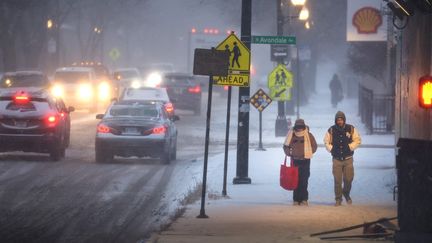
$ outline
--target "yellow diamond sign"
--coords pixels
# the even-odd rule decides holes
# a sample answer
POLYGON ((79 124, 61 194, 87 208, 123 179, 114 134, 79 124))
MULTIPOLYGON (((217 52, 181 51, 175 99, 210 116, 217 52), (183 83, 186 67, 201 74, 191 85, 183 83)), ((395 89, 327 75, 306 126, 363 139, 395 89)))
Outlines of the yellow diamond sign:
POLYGON ((270 96, 273 100, 282 101, 287 101, 291 100, 291 89, 293 85, 293 76, 291 72, 289 72, 283 64, 280 64, 269 74, 268 79, 268 87, 270 91, 270 96))
POLYGON ((214 84, 219 85, 239 86, 244 87, 248 87, 250 84, 250 80, 249 76, 250 72, 250 51, 238 38, 235 34, 231 34, 215 48, 218 50, 224 50, 230 53, 229 60, 229 74, 227 77, 215 76, 213 78, 214 84))

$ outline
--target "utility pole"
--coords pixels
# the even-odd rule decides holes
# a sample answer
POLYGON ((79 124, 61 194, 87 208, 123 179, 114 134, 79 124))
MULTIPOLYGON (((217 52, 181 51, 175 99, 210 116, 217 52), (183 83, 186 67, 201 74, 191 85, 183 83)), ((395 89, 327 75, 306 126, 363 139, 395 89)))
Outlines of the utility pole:
MULTIPOLYGON (((238 121, 237 154, 237 161, 236 176, 233 180, 233 184, 250 184, 251 180, 248 176, 249 142, 249 115, 250 107, 249 103, 250 91, 250 87, 239 87, 239 98, 238 121)), ((252 0, 242 0, 241 28, 241 40, 244 44, 250 51, 251 47, 251 30, 252 0)))
MULTIPOLYGON (((276 119, 275 128, 275 133, 276 137, 286 136, 286 135, 288 131, 288 126, 286 117, 285 112, 285 102, 283 101, 278 101, 278 114, 276 119)), ((277 0, 277 36, 283 36, 283 32, 284 18, 282 13, 281 4, 281 0, 277 0)), ((283 57, 282 57, 277 60, 278 64, 283 64, 283 57)))

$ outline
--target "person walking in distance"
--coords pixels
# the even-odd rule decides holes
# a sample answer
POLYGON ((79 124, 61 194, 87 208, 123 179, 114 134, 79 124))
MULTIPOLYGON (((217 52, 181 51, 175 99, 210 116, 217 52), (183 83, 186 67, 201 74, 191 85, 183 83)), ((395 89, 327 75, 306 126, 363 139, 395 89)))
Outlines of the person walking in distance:
POLYGON ((331 103, 334 109, 335 108, 336 108, 338 103, 343 100, 343 90, 341 82, 339 79, 337 74, 334 74, 332 79, 330 82, 329 86, 331 93, 331 103))
POLYGON ((335 206, 341 206, 343 196, 348 204, 351 205, 352 201, 350 193, 354 174, 353 159, 354 151, 361 143, 361 138, 356 128, 352 125, 346 123, 346 117, 344 113, 340 111, 338 111, 335 116, 335 125, 330 127, 325 135, 324 142, 327 150, 331 153, 333 160, 332 172, 334 177, 334 190, 336 203, 335 206))
POLYGON ((312 157, 313 153, 315 153, 317 149, 317 145, 316 141, 314 137, 310 132, 303 119, 297 119, 293 128, 294 129, 290 129, 287 136, 283 147, 286 155, 292 157, 294 165, 298 167, 299 176, 298 185, 297 189, 294 190, 293 195, 293 205, 301 205, 308 206, 308 180, 310 176, 310 161, 312 157))
POLYGON ((236 63, 238 68, 240 68, 239 60, 238 60, 241 55, 240 48, 238 46, 237 42, 234 42, 233 45, 234 45, 232 50, 233 56, 231 64, 231 67, 234 67, 235 62, 236 63))

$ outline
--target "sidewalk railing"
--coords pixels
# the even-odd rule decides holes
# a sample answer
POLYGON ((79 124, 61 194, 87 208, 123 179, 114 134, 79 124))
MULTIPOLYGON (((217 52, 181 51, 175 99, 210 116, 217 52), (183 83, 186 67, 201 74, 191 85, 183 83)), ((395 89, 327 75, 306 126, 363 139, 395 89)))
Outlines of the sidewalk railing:
POLYGON ((366 88, 359 84, 359 96, 358 100, 359 116, 361 117, 361 121, 364 123, 370 134, 379 133, 394 133, 394 96, 388 95, 378 95, 374 94, 372 90, 366 88))

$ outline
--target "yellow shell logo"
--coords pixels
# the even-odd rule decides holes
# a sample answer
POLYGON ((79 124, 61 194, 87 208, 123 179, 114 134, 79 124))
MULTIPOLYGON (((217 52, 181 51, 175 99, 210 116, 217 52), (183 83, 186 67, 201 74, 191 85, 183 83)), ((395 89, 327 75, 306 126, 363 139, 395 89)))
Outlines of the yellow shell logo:
POLYGON ((353 24, 357 29, 358 33, 365 34, 372 34, 377 33, 378 28, 382 25, 382 17, 380 13, 376 8, 369 7, 366 7, 359 9, 354 15, 352 20, 353 24))

